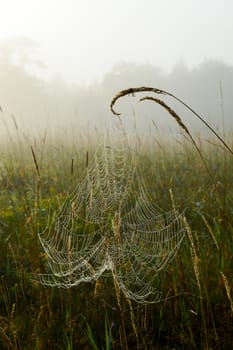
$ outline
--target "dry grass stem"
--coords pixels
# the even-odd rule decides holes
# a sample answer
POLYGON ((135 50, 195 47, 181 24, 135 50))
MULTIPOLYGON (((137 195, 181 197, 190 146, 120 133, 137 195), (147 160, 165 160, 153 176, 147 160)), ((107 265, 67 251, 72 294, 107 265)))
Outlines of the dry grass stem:
POLYGON ((205 226, 206 226, 211 237, 217 249, 220 250, 217 240, 213 231, 213 230, 208 222, 204 216, 205 215, 201 215, 202 219, 205 224, 205 226))
POLYGON ((31 145, 31 150, 33 158, 34 163, 38 177, 40 178, 40 174, 39 167, 36 157, 33 147, 31 145))
MULTIPOLYGON (((157 94, 169 96, 173 98, 177 101, 183 105, 190 111, 209 129, 218 139, 233 156, 233 152, 232 150, 226 143, 220 135, 207 123, 203 117, 202 117, 183 101, 174 95, 164 90, 158 89, 159 88, 145 87, 137 87, 135 88, 131 88, 118 92, 116 96, 112 99, 110 106, 111 112, 115 115, 119 116, 121 114, 114 110, 114 106, 117 100, 123 97, 129 95, 133 95, 133 97, 135 93, 150 92, 157 94)), ((143 98, 140 100, 146 100, 150 99, 159 104, 168 110, 171 115, 176 118, 177 121, 180 126, 183 129, 189 134, 189 132, 186 127, 182 122, 179 117, 177 119, 177 114, 173 115, 174 111, 171 110, 169 106, 168 106, 162 101, 158 99, 154 99, 148 96, 148 97, 143 98)))
POLYGON ((194 271, 197 284, 199 291, 200 298, 202 301, 202 292, 200 280, 199 265, 198 267, 200 259, 199 258, 196 251, 196 247, 193 239, 191 230, 187 222, 186 218, 184 218, 184 222, 186 229, 187 234, 191 245, 191 256, 192 258, 194 271))
POLYGON ((220 273, 225 287, 228 299, 230 303, 231 309, 232 315, 233 313, 233 301, 231 295, 230 286, 226 276, 221 270, 220 273))

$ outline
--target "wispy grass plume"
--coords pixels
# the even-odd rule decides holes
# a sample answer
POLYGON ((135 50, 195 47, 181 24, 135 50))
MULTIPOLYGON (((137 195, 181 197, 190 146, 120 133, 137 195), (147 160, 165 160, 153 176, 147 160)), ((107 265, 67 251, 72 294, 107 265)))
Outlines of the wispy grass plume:
MULTIPOLYGON (((204 118, 188 105, 183 101, 179 98, 169 92, 161 89, 150 87, 137 87, 135 88, 129 88, 121 91, 117 93, 115 97, 111 100, 110 108, 113 114, 118 116, 121 114, 115 111, 114 106, 117 100, 125 96, 129 95, 133 95, 133 97, 135 93, 147 92, 145 93, 150 92, 161 95, 166 95, 171 97, 186 107, 190 111, 211 131, 226 148, 233 156, 233 151, 223 139, 216 131, 216 130, 209 125, 204 118)), ((151 100, 159 104, 167 110, 176 120, 178 124, 188 135, 191 139, 197 149, 198 149, 188 129, 182 121, 180 117, 166 104, 162 100, 149 96, 140 99, 140 101, 151 100)))

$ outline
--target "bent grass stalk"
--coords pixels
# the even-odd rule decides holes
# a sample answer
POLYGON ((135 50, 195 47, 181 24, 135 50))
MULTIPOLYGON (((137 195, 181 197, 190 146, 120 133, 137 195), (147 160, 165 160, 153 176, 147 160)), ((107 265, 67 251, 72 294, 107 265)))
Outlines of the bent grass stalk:
MULTIPOLYGON (((171 97, 180 103, 184 106, 190 111, 209 129, 233 156, 233 151, 218 133, 206 122, 204 118, 188 105, 183 101, 179 98, 169 92, 161 89, 150 87, 137 87, 135 88, 131 88, 118 92, 111 102, 110 107, 111 112, 117 116, 122 115, 114 110, 114 106, 117 100, 125 96, 129 95, 133 95, 133 97, 135 93, 147 92, 151 92, 157 94, 170 96, 171 97)), ((162 100, 148 96, 140 99, 140 101, 151 100, 159 104, 165 108, 176 120, 179 126, 186 132, 193 142, 193 139, 187 128, 178 115, 167 105, 162 100)), ((194 144, 195 146, 195 141, 194 144)))

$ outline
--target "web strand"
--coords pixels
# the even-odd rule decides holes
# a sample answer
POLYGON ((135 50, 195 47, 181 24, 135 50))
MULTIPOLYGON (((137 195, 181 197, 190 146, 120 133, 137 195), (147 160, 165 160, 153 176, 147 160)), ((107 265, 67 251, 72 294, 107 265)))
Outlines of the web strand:
POLYGON ((84 178, 67 198, 57 213, 51 226, 38 236, 47 257, 48 266, 51 270, 51 274, 42 274, 38 276, 40 282, 45 285, 69 288, 84 282, 96 281, 106 271, 110 272, 125 296, 139 303, 158 302, 162 294, 156 288, 158 276, 164 270, 179 248, 185 235, 185 228, 183 222, 183 216, 174 210, 162 215, 153 204, 146 190, 138 169, 135 153, 130 147, 125 131, 123 129, 116 143, 111 140, 106 143, 102 142, 97 150, 84 178))

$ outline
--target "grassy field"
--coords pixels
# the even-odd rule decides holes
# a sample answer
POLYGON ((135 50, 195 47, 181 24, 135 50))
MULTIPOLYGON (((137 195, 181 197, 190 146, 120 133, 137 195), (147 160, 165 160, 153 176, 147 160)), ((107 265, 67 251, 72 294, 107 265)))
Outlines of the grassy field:
MULTIPOLYGON (((218 144, 211 142, 204 145, 199 138, 198 144, 206 163, 204 164, 193 146, 185 137, 180 141, 160 144, 156 138, 149 141, 144 147, 140 156, 139 165, 146 187, 157 205, 165 212, 175 206, 179 211, 184 212, 189 226, 186 236, 178 253, 163 274, 162 299, 160 303, 144 305, 129 303, 121 293, 119 306, 112 278, 104 276, 94 283, 85 283, 68 290, 43 286, 34 282, 35 274, 45 271, 44 261, 45 257, 36 234, 46 227, 49 211, 57 209, 85 171, 87 150, 91 156, 95 145, 90 136, 72 136, 54 137, 45 134, 35 137, 26 136, 16 127, 1 144, 0 153, 0 272, 1 276, 0 295, 0 349, 7 349, 182 349, 233 349, 233 162, 232 156, 218 144)), ((233 139, 230 135, 228 144, 233 145, 233 139)))

